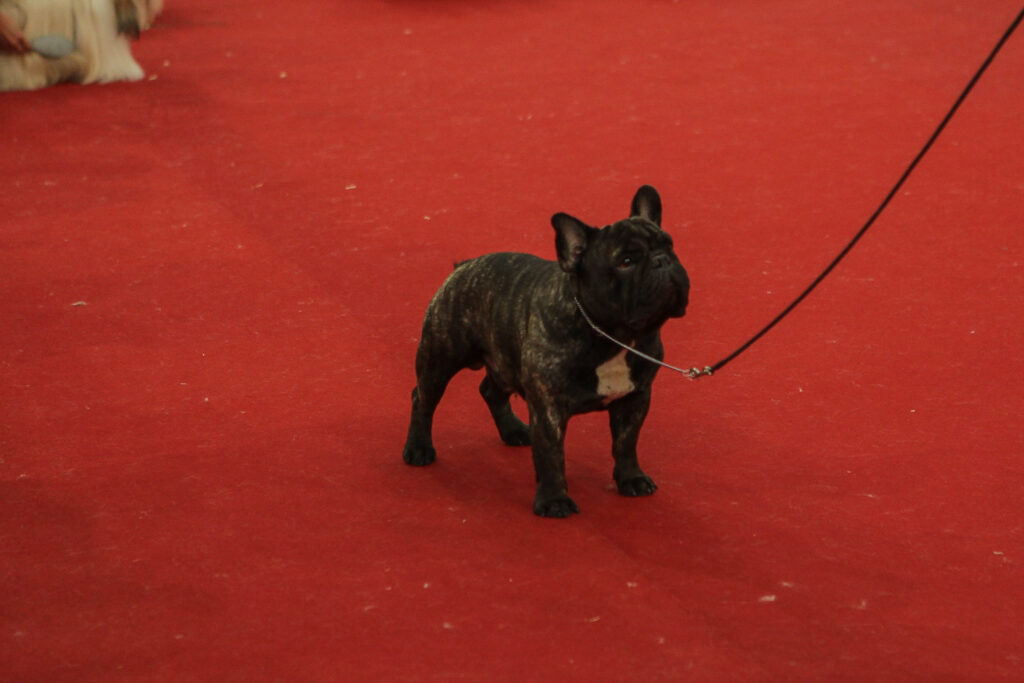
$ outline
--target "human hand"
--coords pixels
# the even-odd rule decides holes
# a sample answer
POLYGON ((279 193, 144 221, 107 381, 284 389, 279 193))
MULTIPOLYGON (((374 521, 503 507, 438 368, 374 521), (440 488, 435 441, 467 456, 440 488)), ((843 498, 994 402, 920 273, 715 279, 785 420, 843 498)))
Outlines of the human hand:
POLYGON ((31 46, 13 19, 6 13, 0 11, 0 52, 10 52, 18 54, 28 53, 32 50, 31 46))

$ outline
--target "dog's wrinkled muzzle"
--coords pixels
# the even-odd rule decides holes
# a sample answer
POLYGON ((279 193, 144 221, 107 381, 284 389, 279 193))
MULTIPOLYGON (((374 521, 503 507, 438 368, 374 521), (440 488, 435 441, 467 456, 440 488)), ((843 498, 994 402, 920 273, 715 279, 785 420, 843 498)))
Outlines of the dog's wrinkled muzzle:
POLYGON ((690 285, 688 275, 683 267, 676 262, 670 276, 673 288, 676 290, 676 300, 674 306, 670 309, 669 316, 675 318, 682 317, 685 315, 688 304, 690 285))

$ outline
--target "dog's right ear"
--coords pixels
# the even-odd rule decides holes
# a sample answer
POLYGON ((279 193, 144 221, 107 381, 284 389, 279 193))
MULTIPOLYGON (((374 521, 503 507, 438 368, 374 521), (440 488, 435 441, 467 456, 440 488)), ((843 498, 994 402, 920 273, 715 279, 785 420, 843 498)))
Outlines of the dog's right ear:
POLYGON ((573 272, 578 265, 586 249, 592 232, 597 230, 565 213, 558 213, 552 216, 551 222, 556 232, 556 248, 559 265, 566 272, 573 272))

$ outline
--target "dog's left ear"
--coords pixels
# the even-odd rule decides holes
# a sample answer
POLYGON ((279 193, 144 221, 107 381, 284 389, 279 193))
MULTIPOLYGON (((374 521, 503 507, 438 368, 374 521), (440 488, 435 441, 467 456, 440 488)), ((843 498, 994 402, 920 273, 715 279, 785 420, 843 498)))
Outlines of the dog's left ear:
POLYGON ((564 272, 573 272, 578 265, 587 247, 591 235, 596 229, 565 213, 558 213, 552 216, 551 222, 556 232, 556 249, 559 264, 564 272))
POLYGON ((639 188, 632 201, 631 210, 631 216, 638 216, 649 220, 660 227, 662 210, 660 197, 653 186, 645 185, 639 188))

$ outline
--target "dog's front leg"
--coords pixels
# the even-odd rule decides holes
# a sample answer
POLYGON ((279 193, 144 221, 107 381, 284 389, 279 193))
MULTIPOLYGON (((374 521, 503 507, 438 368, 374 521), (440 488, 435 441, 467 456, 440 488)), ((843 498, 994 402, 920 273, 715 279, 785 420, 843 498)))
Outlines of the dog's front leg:
POLYGON ((117 29, 118 33, 123 34, 133 39, 138 39, 140 35, 140 25, 136 7, 132 0, 113 0, 117 24, 117 29))
POLYGON ((627 496, 644 496, 653 494, 657 487, 653 480, 642 471, 639 465, 636 451, 640 430, 648 411, 650 400, 650 391, 632 393, 611 403, 608 408, 613 443, 612 447, 615 464, 613 476, 620 494, 627 496))
POLYGON ((530 409, 530 437, 537 482, 537 490, 534 502, 534 513, 540 516, 561 518, 579 512, 578 505, 568 496, 565 472, 564 439, 568 416, 558 409, 554 402, 534 399, 528 401, 530 409))

